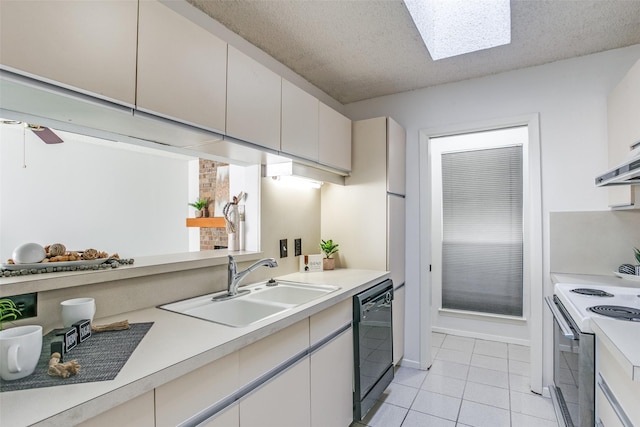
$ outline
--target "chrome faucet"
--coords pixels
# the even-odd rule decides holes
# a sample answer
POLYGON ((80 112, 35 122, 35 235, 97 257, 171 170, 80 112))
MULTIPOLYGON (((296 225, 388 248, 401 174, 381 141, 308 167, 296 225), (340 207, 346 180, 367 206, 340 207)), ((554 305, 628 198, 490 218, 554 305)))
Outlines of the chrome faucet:
POLYGON ((239 284, 249 273, 262 266, 266 266, 272 268, 279 266, 277 262, 274 258, 267 258, 259 260, 244 270, 240 272, 237 271, 237 265, 232 255, 229 255, 228 274, 228 289, 227 294, 222 297, 231 298, 249 292, 248 290, 238 291, 239 284))

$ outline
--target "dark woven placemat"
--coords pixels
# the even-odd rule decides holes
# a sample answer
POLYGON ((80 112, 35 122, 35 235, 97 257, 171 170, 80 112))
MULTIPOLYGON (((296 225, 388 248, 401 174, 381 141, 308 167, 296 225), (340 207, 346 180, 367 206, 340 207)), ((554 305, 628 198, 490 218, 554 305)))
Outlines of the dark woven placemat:
POLYGON ((0 392, 11 391, 34 388, 47 387, 88 382, 111 380, 115 378, 130 356, 151 327, 154 322, 130 324, 130 329, 121 331, 94 332, 88 340, 79 344, 64 356, 64 361, 77 360, 81 367, 79 374, 64 379, 59 377, 51 377, 47 373, 51 353, 50 347, 51 342, 61 330, 54 330, 43 337, 43 350, 39 361, 34 373, 27 377, 11 381, 0 380, 0 392))

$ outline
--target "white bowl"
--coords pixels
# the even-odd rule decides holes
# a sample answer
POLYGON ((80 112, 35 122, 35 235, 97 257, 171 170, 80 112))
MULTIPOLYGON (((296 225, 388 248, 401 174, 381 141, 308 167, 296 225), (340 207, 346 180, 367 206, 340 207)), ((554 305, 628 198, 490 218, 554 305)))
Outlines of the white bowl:
POLYGON ((15 264, 21 264, 38 263, 42 261, 46 257, 46 253, 43 247, 36 243, 26 243, 19 246, 13 251, 12 258, 15 264))

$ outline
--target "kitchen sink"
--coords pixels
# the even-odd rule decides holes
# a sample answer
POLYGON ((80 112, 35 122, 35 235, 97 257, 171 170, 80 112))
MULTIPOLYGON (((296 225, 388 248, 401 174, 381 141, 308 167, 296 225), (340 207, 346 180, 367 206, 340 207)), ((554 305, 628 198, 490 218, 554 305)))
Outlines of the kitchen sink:
POLYGON ((280 282, 275 286, 270 286, 259 287, 246 296, 245 299, 250 300, 279 303, 283 304, 300 305, 339 289, 338 287, 330 286, 322 286, 298 284, 280 282))
POLYGON ((339 287, 324 285, 311 285, 292 282, 262 282, 242 288, 251 291, 232 299, 213 301, 213 297, 220 294, 211 294, 163 305, 158 308, 234 327, 244 327, 289 310, 340 289, 339 287))

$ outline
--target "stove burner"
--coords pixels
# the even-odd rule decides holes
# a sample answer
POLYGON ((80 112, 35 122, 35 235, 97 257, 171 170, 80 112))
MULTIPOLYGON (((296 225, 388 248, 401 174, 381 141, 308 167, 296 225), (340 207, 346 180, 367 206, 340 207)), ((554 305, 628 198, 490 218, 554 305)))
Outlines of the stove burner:
POLYGON ((640 322, 640 310, 635 308, 630 307, 616 306, 603 305, 601 306, 596 306, 587 308, 592 312, 609 317, 623 320, 636 321, 640 322))
POLYGON ((577 289, 573 289, 570 291, 578 294, 591 296, 602 297, 613 297, 614 295, 607 292, 599 289, 583 288, 575 288, 577 289))

